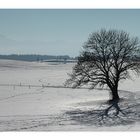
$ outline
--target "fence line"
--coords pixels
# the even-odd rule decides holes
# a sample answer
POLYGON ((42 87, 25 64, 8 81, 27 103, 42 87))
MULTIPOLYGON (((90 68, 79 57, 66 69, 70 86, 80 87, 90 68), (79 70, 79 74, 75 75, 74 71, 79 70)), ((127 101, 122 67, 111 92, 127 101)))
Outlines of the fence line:
MULTIPOLYGON (((72 87, 68 87, 61 85, 43 85, 45 84, 39 85, 25 84, 20 84, 22 83, 18 84, 0 84, 0 87, 5 86, 6 87, 10 86, 8 87, 15 87, 13 88, 18 87, 27 87, 31 88, 34 87, 47 88, 65 88, 74 89, 72 87)), ((85 87, 80 87, 81 90, 81 88, 84 89, 90 89, 85 87)))
POLYGON ((10 86, 14 87, 12 86, 17 87, 31 87, 29 88, 34 87, 50 88, 71 88, 73 87, 69 87, 61 86, 62 85, 57 86, 53 85, 55 86, 51 85, 53 86, 49 85, 43 85, 45 84, 39 85, 25 84, 20 84, 22 83, 18 84, 0 84, 0 86, 4 86, 9 87, 7 86, 11 87, 10 86))
MULTIPOLYGON (((36 87, 41 88, 61 88, 74 89, 88 89, 88 90, 91 88, 87 87, 77 87, 77 88, 62 86, 64 85, 43 85, 45 84, 39 85, 26 84, 22 84, 21 83, 17 84, 0 84, 0 87, 3 87, 1 86, 6 87, 13 87, 14 90, 16 87, 26 87, 30 89, 31 88, 38 88, 36 87)), ((110 90, 106 88, 101 89, 103 88, 94 88, 97 90, 110 90)))

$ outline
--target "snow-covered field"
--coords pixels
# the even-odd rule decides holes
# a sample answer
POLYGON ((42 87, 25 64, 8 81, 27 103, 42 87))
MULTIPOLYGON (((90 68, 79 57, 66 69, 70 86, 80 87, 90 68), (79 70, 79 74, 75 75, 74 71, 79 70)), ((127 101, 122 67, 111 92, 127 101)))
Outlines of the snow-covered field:
POLYGON ((106 105, 106 101, 109 97, 109 91, 96 89, 95 90, 81 89, 62 88, 65 81, 68 77, 67 73, 71 73, 74 63, 62 64, 54 63, 48 62, 50 63, 42 62, 44 63, 30 62, 17 61, 9 60, 0 60, 0 131, 65 131, 85 131, 116 130, 120 131, 125 130, 140 130, 140 104, 139 106, 140 88, 139 84, 140 82, 140 78, 135 77, 131 80, 128 80, 121 83, 119 87, 120 91, 120 96, 126 100, 119 104, 121 109, 123 109, 127 112, 126 116, 120 115, 121 119, 121 124, 119 119, 110 118, 105 120, 108 123, 103 123, 100 126, 98 117, 95 117, 95 112, 106 105))

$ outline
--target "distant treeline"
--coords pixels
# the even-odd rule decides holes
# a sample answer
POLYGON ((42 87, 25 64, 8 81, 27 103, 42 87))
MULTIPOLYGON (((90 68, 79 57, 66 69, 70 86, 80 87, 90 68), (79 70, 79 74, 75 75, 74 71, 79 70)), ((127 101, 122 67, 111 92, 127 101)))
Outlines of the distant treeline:
POLYGON ((12 54, 10 55, 0 55, 0 59, 7 59, 14 60, 29 61, 41 61, 54 59, 57 60, 63 60, 61 59, 65 60, 72 59, 74 60, 76 58, 73 58, 67 55, 54 56, 52 55, 31 55, 33 54, 29 55, 31 54, 27 55, 25 54, 23 55, 12 54))

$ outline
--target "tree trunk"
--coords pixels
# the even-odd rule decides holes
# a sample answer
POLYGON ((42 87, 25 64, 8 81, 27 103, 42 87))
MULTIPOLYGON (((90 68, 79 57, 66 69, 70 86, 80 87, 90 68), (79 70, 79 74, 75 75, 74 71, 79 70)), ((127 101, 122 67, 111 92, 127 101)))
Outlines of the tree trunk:
POLYGON ((115 87, 111 89, 112 101, 118 101, 120 99, 118 93, 118 89, 119 88, 115 87))
POLYGON ((118 90, 118 81, 116 81, 114 85, 112 84, 108 81, 107 80, 107 84, 111 91, 111 101, 119 101, 120 97, 119 99, 118 90))

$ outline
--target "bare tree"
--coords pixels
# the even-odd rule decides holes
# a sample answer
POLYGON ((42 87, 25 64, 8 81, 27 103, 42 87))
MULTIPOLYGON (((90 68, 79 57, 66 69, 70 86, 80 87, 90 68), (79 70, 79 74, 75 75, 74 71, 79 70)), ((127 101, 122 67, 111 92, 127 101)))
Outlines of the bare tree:
POLYGON ((102 29, 99 31, 91 34, 87 42, 83 45, 83 50, 78 58, 78 61, 73 70, 72 74, 70 74, 70 78, 66 81, 66 85, 74 87, 74 88, 82 86, 87 84, 92 89, 96 87, 97 85, 101 87, 104 87, 105 85, 110 89, 112 97, 111 101, 115 101, 120 99, 118 93, 118 85, 119 81, 128 78, 130 78, 130 71, 134 72, 139 73, 139 70, 140 64, 138 60, 139 56, 139 42, 137 37, 132 37, 127 33, 123 31, 113 30, 108 30, 102 29))

